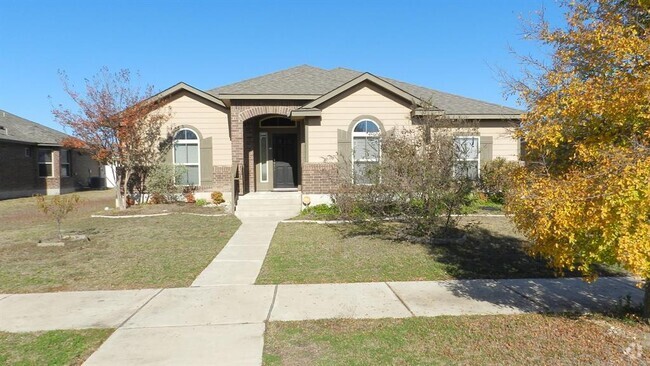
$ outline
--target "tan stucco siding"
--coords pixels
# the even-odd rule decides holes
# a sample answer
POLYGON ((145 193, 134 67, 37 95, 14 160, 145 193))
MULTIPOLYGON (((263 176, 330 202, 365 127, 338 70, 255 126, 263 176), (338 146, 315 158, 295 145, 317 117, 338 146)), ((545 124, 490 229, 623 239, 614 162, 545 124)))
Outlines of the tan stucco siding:
POLYGON ((480 136, 492 136, 492 158, 501 157, 511 161, 519 160, 519 144, 518 140, 512 137, 512 127, 509 122, 484 122, 480 124, 478 129, 480 136))
POLYGON ((351 123, 360 116, 374 116, 379 121, 387 131, 397 127, 411 125, 409 117, 410 113, 410 108, 397 101, 388 93, 383 92, 378 89, 365 86, 326 106, 322 111, 320 125, 308 126, 308 162, 322 162, 329 157, 337 155, 337 130, 342 129, 347 131, 351 123))
POLYGON ((166 105, 171 108, 171 118, 163 129, 165 133, 168 127, 191 126, 199 130, 200 134, 204 139, 212 136, 212 145, 213 165, 231 165, 232 161, 232 154, 228 123, 228 116, 225 111, 185 92, 182 92, 166 105))

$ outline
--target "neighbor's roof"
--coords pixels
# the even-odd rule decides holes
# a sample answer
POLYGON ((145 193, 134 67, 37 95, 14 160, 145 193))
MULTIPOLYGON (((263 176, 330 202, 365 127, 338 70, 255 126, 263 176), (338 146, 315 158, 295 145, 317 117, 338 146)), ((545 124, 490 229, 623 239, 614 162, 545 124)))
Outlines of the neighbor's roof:
POLYGON ((46 145, 52 145, 59 146, 64 138, 70 137, 63 133, 42 125, 17 116, 0 109, 0 141, 10 141, 33 144, 46 145))
MULTIPOLYGON (((307 100, 313 100, 334 90, 365 73, 354 70, 343 68, 338 68, 327 70, 307 65, 303 65, 284 70, 209 90, 209 93, 221 99, 226 99, 237 96, 275 96, 279 95, 288 96, 295 96, 296 99, 303 98, 307 100)), ((447 114, 476 115, 511 115, 524 113, 520 110, 443 92, 379 76, 379 78, 412 95, 424 101, 430 101, 433 106, 442 110, 447 114)))

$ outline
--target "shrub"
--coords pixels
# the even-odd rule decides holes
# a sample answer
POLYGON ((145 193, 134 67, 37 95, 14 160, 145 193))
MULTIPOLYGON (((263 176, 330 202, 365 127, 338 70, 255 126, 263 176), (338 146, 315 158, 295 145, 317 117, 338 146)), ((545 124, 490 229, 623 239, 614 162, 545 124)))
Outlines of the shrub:
POLYGON ((79 195, 74 194, 69 196, 55 196, 47 200, 43 195, 36 195, 35 198, 38 209, 45 214, 51 216, 55 221, 57 225, 58 235, 59 239, 63 239, 62 235, 61 224, 66 215, 76 209, 80 199, 79 195))
POLYGON ((366 223, 372 222, 382 226, 386 218, 392 218, 402 222, 397 236, 415 236, 429 238, 448 235, 455 227, 467 197, 475 184, 470 175, 458 173, 458 162, 465 152, 466 146, 459 144, 456 138, 456 132, 472 136, 475 129, 474 125, 465 121, 447 119, 443 116, 422 116, 417 128, 386 131, 380 136, 381 158, 374 166, 364 168, 364 172, 351 169, 347 154, 338 156, 340 183, 333 194, 333 199, 340 209, 342 217, 366 223), (372 184, 353 184, 354 181, 367 182, 372 184))
POLYGON ((177 200, 177 196, 180 191, 180 187, 175 184, 176 181, 181 179, 181 178, 185 172, 183 167, 177 167, 167 164, 160 164, 151 169, 147 181, 146 189, 149 194, 149 202, 155 204, 174 202, 177 200))
POLYGON ((340 218, 341 212, 338 207, 339 206, 334 205, 322 204, 307 207, 301 212, 301 216, 306 216, 311 217, 317 219, 322 219, 327 220, 340 218))
POLYGON ((197 205, 195 206, 201 207, 205 206, 208 203, 206 199, 197 199, 195 203, 197 205))
POLYGON ((487 162, 482 166, 479 184, 480 189, 487 197, 492 202, 503 204, 510 182, 510 177, 513 170, 519 166, 517 162, 508 161, 503 158, 497 158, 487 162))
POLYGON ((218 205, 225 202, 224 198, 223 197, 223 193, 216 191, 211 193, 211 197, 212 201, 215 205, 218 205))

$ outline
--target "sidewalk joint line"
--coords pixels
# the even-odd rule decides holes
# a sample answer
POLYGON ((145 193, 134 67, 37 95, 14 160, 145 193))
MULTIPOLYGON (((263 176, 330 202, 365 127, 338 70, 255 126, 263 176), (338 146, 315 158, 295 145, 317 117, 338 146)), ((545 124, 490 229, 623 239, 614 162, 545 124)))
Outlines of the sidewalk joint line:
POLYGON ((397 298, 402 304, 409 312, 413 317, 417 317, 416 316, 414 313, 404 301, 390 285, 388 282, 384 282, 386 285, 397 298))
POLYGON ((143 304, 132 314, 119 325, 116 329, 122 328, 128 321, 132 318, 143 308, 156 297, 165 289, 163 288, 162 288, 157 292, 143 304))
POLYGON ((267 324, 270 320, 270 317, 275 303, 279 287, 279 285, 275 285, 274 293, 273 296, 271 304, 265 321, 267 324))
POLYGON ((521 296, 524 299, 534 304, 538 305, 543 309, 545 309, 545 312, 550 312, 551 308, 529 296, 516 290, 516 289, 508 285, 501 283, 497 282, 498 284, 511 291, 517 295, 521 296))

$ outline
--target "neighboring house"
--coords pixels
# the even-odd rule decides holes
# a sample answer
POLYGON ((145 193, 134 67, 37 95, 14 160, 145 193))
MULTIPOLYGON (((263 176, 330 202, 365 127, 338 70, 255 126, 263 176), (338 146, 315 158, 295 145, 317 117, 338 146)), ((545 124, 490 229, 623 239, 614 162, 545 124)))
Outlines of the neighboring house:
POLYGON ((156 98, 165 98, 172 111, 171 125, 178 129, 175 146, 168 159, 175 164, 184 166, 188 172, 181 183, 197 185, 203 191, 236 192, 240 195, 255 191, 297 190, 314 197, 330 193, 336 183, 337 161, 331 157, 342 156, 351 158, 351 172, 361 173, 379 159, 380 153, 372 150, 381 147, 373 139, 377 133, 412 125, 412 120, 419 115, 432 112, 477 122, 477 134, 460 138, 459 143, 472 147, 466 158, 477 174, 482 164, 496 157, 518 161, 520 143, 509 134, 509 129, 520 121, 522 111, 510 108, 429 89, 395 80, 343 68, 327 70, 304 65, 205 91, 180 83, 160 93, 156 98), (362 155, 352 153, 363 149, 362 155), (424 111, 430 101, 433 106, 424 111))
POLYGON ((35 194, 44 194, 53 195, 71 192, 89 185, 91 177, 101 176, 101 167, 88 156, 77 151, 64 149, 61 143, 68 135, 4 111, 0 109, 0 199, 28 196, 35 194))

